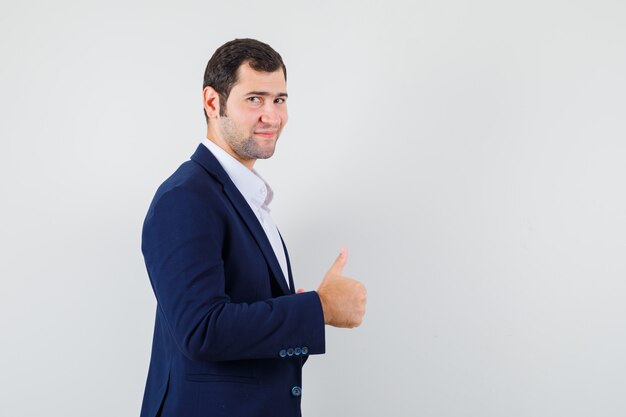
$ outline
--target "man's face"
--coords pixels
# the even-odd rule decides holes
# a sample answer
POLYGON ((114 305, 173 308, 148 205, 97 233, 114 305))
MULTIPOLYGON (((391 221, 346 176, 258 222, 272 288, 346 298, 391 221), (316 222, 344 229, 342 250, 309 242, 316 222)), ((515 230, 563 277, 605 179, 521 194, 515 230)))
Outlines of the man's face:
POLYGON ((225 115, 219 118, 219 122, 223 139, 242 160, 267 159, 273 155, 278 138, 288 119, 288 115, 286 101, 287 97, 286 84, 282 69, 270 73, 254 71, 248 64, 244 64, 238 68, 238 81, 232 88, 226 103, 225 115))

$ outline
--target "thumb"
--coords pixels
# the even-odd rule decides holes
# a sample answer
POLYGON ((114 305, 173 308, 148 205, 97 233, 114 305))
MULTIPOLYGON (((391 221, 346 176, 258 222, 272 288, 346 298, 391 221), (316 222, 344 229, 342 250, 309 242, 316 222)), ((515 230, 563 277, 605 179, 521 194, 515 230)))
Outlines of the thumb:
POLYGON ((306 290, 304 289, 300 288, 296 290, 296 294, 300 294, 306 292, 306 290))
POLYGON ((348 258, 348 253, 347 249, 344 245, 341 249, 339 254, 330 269, 329 272, 341 275, 343 274, 343 270, 347 262, 348 258))

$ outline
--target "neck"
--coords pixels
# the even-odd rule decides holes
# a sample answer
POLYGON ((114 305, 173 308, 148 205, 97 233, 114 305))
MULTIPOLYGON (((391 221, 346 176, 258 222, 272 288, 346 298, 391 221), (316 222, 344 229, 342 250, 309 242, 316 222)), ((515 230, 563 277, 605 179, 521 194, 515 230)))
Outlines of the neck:
POLYGON ((247 159, 243 158, 233 150, 231 146, 225 141, 219 131, 211 128, 210 124, 207 130, 207 138, 221 148, 238 161, 249 169, 252 170, 255 163, 257 159, 247 159))

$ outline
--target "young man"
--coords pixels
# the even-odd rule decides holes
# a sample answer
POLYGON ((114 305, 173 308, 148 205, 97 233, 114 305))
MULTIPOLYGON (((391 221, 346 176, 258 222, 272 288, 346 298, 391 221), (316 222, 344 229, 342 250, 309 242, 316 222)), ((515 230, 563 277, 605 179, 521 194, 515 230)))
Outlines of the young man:
POLYGON ((188 161, 182 164, 158 189, 145 218, 142 239, 142 250, 157 304, 152 354, 141 413, 142 417, 250 416, 279 417, 300 416, 301 369, 308 355, 325 353, 325 324, 340 327, 354 327, 360 324, 365 311, 365 287, 358 282, 341 275, 348 256, 343 248, 316 291, 296 293, 286 248, 269 214, 273 192, 253 168, 256 159, 271 157, 281 132, 287 121, 286 68, 279 54, 268 45, 252 39, 238 39, 221 46, 210 60, 205 71, 203 97, 208 135, 188 161))

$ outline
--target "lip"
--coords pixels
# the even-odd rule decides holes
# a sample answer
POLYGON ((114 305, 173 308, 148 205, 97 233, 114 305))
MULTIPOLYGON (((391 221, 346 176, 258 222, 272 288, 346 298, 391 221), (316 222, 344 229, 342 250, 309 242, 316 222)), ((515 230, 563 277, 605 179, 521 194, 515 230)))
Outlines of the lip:
POLYGON ((276 136, 277 132, 255 132, 256 135, 266 138, 271 138, 275 136, 276 136))

